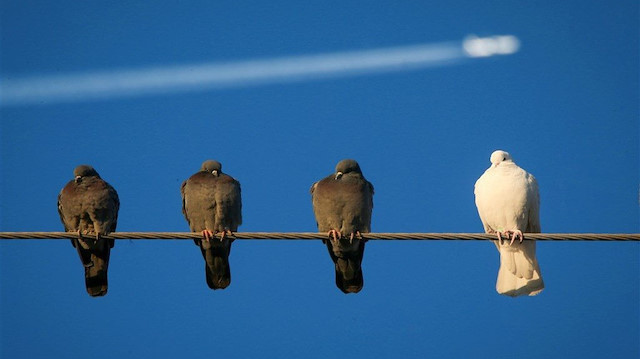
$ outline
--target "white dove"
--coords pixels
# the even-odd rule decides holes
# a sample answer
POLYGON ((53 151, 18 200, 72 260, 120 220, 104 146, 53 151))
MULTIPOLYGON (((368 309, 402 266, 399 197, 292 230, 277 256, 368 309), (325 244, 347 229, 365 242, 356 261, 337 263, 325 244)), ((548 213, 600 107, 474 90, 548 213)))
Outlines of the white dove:
POLYGON ((476 206, 486 233, 496 233, 498 239, 494 242, 500 254, 500 266, 496 286, 497 293, 514 297, 522 295, 536 296, 545 288, 536 256, 536 242, 532 240, 524 240, 523 233, 539 233, 541 230, 539 218, 539 198, 538 185, 535 177, 516 165, 509 153, 498 149, 490 157, 491 165, 476 182, 474 190, 476 206), (502 235, 506 235, 507 240, 503 241, 502 235))

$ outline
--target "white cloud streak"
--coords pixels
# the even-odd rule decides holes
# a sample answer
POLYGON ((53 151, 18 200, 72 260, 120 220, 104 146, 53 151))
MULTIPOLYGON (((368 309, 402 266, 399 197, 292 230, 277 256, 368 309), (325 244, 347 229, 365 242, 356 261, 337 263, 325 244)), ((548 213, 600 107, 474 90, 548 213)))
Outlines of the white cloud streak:
MULTIPOLYGON (((259 85, 333 77, 358 75, 394 71, 406 71, 451 64, 472 56, 464 48, 464 43, 456 42, 441 43, 345 52, 242 61, 226 63, 216 63, 77 73, 73 74, 12 79, 5 79, 0 84, 0 106, 17 106, 34 104, 68 102, 190 91, 197 91, 259 85)), ((475 36, 472 40, 478 42, 475 36)))

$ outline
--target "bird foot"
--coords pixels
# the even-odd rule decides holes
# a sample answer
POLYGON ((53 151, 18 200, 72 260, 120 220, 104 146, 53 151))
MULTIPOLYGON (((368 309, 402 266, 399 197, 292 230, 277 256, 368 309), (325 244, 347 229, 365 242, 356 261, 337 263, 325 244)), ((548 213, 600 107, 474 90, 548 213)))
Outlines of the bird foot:
POLYGON ((210 239, 214 237, 214 233, 211 231, 207 230, 203 230, 202 232, 203 238, 206 241, 210 241, 210 239))
POLYGON ((221 233, 220 238, 221 243, 225 237, 225 235, 230 236, 234 236, 232 231, 228 230, 224 230, 219 233, 221 233))
POLYGON ((359 238, 357 239, 363 240, 363 238, 360 232, 358 231, 355 232, 350 234, 350 244, 352 244, 354 238, 359 238))
POLYGON ((84 250, 88 250, 90 249, 90 245, 86 242, 82 236, 82 232, 78 229, 78 244, 76 247, 76 249, 80 257, 82 263, 85 268, 88 268, 93 267, 94 263, 91 260, 87 262, 85 261, 85 257, 82 252, 80 248, 81 246, 84 250))
POLYGON ((500 245, 503 245, 502 238, 503 240, 502 235, 506 236, 507 240, 511 240, 509 242, 510 247, 515 241, 515 240, 519 238, 519 242, 522 243, 523 239, 523 235, 522 231, 518 230, 514 230, 516 231, 506 231, 502 232, 498 231, 496 232, 498 240, 500 245))
POLYGON ((77 235, 78 233, 78 242, 81 247, 86 250, 89 250, 90 248, 89 242, 88 244, 83 238, 81 230, 78 230, 77 235))
POLYGON ((96 238, 92 245, 93 249, 97 248, 101 250, 104 249, 100 246, 102 246, 103 242, 101 242, 102 237, 100 233, 99 232, 95 234, 96 238))
POLYGON ((211 246, 210 242, 211 238, 214 238, 214 234, 212 231, 206 230, 202 230, 203 240, 201 240, 201 245, 203 249, 209 249, 211 246))
POLYGON ((522 231, 518 230, 514 230, 516 231, 510 231, 506 233, 508 234, 512 234, 510 244, 511 246, 517 238, 519 238, 519 243, 522 243, 523 241, 523 235, 522 231))
POLYGON ((339 241, 340 238, 342 238, 342 233, 337 230, 333 229, 328 232, 328 237, 334 241, 339 241))

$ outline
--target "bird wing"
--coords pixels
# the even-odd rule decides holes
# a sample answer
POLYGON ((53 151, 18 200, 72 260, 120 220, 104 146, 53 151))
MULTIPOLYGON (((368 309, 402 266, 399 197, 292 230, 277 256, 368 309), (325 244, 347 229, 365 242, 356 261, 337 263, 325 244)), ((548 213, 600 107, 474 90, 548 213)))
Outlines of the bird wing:
POLYGON ((216 217, 215 230, 221 230, 228 229, 232 231, 237 231, 237 227, 242 224, 242 211, 241 190, 240 183, 232 177, 222 173, 219 177, 213 177, 212 183, 216 206, 216 217))
POLYGON ((180 189, 182 201, 182 212, 189 225, 190 223, 189 216, 186 207, 186 199, 185 190, 188 180, 186 180, 182 182, 181 189, 180 189))
POLYGON ((539 217, 540 203, 539 190, 537 180, 533 176, 529 174, 528 183, 529 183, 528 190, 527 200, 528 220, 526 232, 531 233, 541 233, 540 215, 539 217))

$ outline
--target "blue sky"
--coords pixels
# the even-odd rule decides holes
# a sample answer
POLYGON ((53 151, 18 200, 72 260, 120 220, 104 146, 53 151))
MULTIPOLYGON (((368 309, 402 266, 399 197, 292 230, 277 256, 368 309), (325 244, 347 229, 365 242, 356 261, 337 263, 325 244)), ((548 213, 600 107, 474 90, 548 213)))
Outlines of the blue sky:
MULTIPOLYGON (((535 175, 540 185, 543 232, 638 233, 639 225, 638 1, 513 3, 508 1, 396 2, 234 2, 233 6, 206 2, 127 2, 122 4, 66 1, 3 1, 0 5, 0 81, 83 72, 229 62, 460 41, 471 33, 481 36, 511 34, 521 39, 521 50, 513 55, 467 60, 445 66, 302 81, 64 103, 43 99, 38 103, 0 107, 1 167, 0 231, 61 231, 55 199, 77 164, 90 163, 120 193, 119 231, 188 231, 180 209, 180 184, 208 158, 220 160, 224 170, 242 182, 244 231, 315 231, 308 189, 313 182, 331 173, 342 158, 357 158, 367 179, 376 187, 372 225, 375 232, 479 232, 483 229, 474 205, 473 183, 489 165, 489 156, 494 149, 508 150, 519 165, 535 175)), ((489 242, 370 241, 363 262, 365 286, 357 295, 344 295, 335 287, 331 260, 320 241, 235 241, 231 254, 232 285, 215 293, 206 287, 202 257, 191 241, 118 241, 111 255, 108 296, 96 299, 85 294, 81 264, 68 241, 29 240, 0 242, 0 357, 5 358, 123 358, 215 356, 233 358, 298 356, 318 359, 336 355, 355 358, 422 357, 635 358, 640 354, 640 248, 638 243, 538 242, 538 258, 547 288, 537 297, 511 299, 494 291, 499 255, 489 242)))

